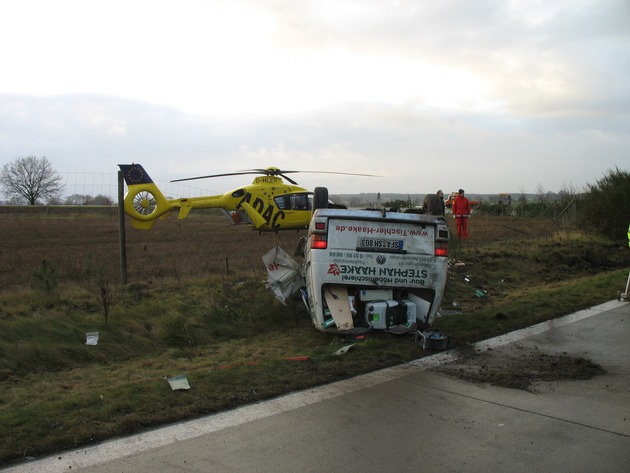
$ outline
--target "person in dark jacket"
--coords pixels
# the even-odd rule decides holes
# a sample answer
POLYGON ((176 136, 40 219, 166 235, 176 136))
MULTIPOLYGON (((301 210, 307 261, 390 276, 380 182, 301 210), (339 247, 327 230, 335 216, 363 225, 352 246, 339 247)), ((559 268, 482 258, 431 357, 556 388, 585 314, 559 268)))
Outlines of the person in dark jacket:
POLYGON ((438 190, 435 194, 427 194, 424 199, 422 208, 426 214, 442 216, 445 214, 445 207, 442 190, 438 190))

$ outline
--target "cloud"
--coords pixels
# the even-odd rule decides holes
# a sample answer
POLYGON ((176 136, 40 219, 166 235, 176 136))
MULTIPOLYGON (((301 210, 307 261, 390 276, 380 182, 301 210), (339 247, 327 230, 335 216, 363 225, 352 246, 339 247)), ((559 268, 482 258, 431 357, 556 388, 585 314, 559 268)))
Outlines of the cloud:
MULTIPOLYGON (((117 163, 141 162, 154 178, 163 180, 271 166, 297 170, 355 172, 382 175, 379 179, 301 174, 298 181, 308 188, 326 184, 335 193, 402 191, 406 193, 424 192, 437 186, 454 189, 464 186, 472 193, 515 192, 523 188, 532 192, 539 182, 548 190, 556 191, 569 182, 581 186, 596 179, 607 169, 619 164, 630 144, 630 135, 578 127, 561 132, 547 132, 555 126, 551 124, 540 131, 518 122, 511 123, 500 115, 437 115, 406 106, 348 104, 314 112, 271 118, 254 117, 222 120, 186 114, 174 108, 103 96, 69 96, 40 98, 0 95, 0 110, 20 120, 0 117, 9 127, 3 129, 1 155, 3 162, 22 155, 46 155, 60 172, 115 172, 117 163), (608 149, 611 155, 592 160, 602 149, 608 149)), ((244 184, 241 177, 195 184, 220 192, 244 184)))
MULTIPOLYGON (((166 1, 98 1, 60 0, 54 3, 25 0, 0 6, 0 44, 16 45, 0 50, 4 73, 0 78, 0 159, 3 163, 22 155, 46 155, 60 171, 114 172, 119 162, 143 162, 154 178, 163 180, 269 166, 297 169, 370 173, 384 176, 376 180, 326 175, 303 175, 298 181, 307 187, 326 185, 335 193, 370 191, 425 192, 439 187, 480 193, 532 191, 540 184, 554 192, 569 182, 582 187, 616 166, 624 167, 630 143, 630 28, 630 4, 624 0, 489 0, 482 2, 396 0, 307 0, 298 2, 287 0, 187 0, 176 4, 166 1)), ((242 177, 201 184, 219 192, 242 184, 242 177)))

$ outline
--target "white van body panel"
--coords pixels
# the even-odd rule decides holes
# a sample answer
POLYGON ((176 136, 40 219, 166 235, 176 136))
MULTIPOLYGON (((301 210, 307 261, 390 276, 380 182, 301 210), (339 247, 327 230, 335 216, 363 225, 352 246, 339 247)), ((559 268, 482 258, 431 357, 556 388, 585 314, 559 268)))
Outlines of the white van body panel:
POLYGON ((417 326, 429 326, 436 314, 443 296, 449 260, 446 255, 436 256, 436 248, 440 246, 442 255, 447 250, 448 228, 444 218, 429 215, 365 210, 319 209, 314 214, 311 222, 302 271, 306 285, 304 299, 315 327, 320 331, 338 333, 359 333, 373 329, 382 329, 400 333, 416 330, 417 326), (325 240, 325 248, 316 244, 325 240))

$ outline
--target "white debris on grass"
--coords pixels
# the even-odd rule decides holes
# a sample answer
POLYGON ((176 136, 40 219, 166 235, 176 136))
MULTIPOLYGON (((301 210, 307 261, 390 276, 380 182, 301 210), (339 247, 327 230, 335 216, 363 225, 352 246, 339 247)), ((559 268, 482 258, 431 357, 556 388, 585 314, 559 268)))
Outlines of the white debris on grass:
POLYGON ((339 356, 344 354, 348 352, 355 344, 351 344, 343 347, 332 354, 335 356, 339 356))
POLYGON ((86 332, 86 340, 85 345, 94 346, 98 345, 99 337, 99 332, 86 332))
POLYGON ((284 300, 304 285, 303 279, 299 272, 299 264, 292 259, 282 248, 276 246, 266 254, 262 258, 268 272, 268 277, 267 286, 278 300, 286 305, 284 300))
POLYGON ((180 375, 170 378, 166 378, 172 390, 184 390, 191 389, 186 375, 180 375))

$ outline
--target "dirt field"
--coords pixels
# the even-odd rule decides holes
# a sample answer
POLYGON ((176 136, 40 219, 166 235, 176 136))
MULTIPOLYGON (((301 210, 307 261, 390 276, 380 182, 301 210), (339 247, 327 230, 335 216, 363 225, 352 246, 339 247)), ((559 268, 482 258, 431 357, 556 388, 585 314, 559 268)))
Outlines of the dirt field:
MULTIPOLYGON (((221 215, 194 215, 181 222, 173 217, 157 222, 151 231, 133 229, 128 221, 126 229, 128 282, 146 282, 161 278, 182 279, 200 277, 210 274, 221 274, 245 272, 267 278, 261 256, 277 244, 292 254, 299 237, 305 233, 288 232, 277 234, 261 234, 243 226, 231 226, 221 215)), ((104 277, 116 284, 121 281, 120 244, 118 215, 114 212, 96 214, 81 211, 57 213, 52 211, 42 215, 9 215, 0 213, 0 239, 2 246, 0 257, 0 288, 28 284, 32 281, 34 272, 39 270, 43 260, 56 271, 59 282, 81 282, 96 277, 104 277)))
MULTIPOLYGON (((43 259, 55 271, 60 282, 81 282, 95 277, 107 279, 113 283, 120 282, 120 241, 117 208, 94 209, 77 207, 0 208, 0 240, 3 250, 0 254, 0 288, 28 284, 32 281, 34 272, 40 270, 43 259)), ((232 226, 218 211, 204 214, 193 214, 181 221, 174 216, 156 222, 153 228, 147 231, 134 229, 127 221, 126 230, 128 282, 146 282, 161 278, 181 279, 202 277, 209 274, 260 274, 262 278, 267 278, 261 257, 277 244, 292 255, 299 239, 306 231, 287 231, 276 234, 256 232, 245 226, 232 226)), ((479 217, 471 220, 469 245, 525 236, 534 238, 549 235, 549 221, 479 217)))

